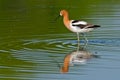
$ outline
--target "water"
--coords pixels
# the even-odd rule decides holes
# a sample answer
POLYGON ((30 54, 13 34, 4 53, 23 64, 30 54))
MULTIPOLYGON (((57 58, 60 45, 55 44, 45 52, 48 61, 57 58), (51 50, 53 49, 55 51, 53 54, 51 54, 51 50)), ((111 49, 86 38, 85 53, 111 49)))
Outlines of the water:
POLYGON ((102 0, 94 1, 96 0, 82 1, 73 1, 71 2, 67 0, 63 2, 63 1, 59 0, 55 1, 41 0, 31 0, 27 1, 21 0, 0 0, 0 22, 1 26, 0 31, 1 32, 0 37, 0 80, 74 80, 72 79, 79 80, 98 80, 105 79, 107 80, 120 79, 120 61, 120 48, 119 50, 120 44, 120 26, 119 28, 120 22, 120 17, 119 19, 120 13, 120 1, 111 0, 107 1, 102 0), (77 43, 76 34, 69 31, 65 28, 62 22, 62 17, 56 21, 53 20, 58 16, 60 9, 66 9, 69 11, 71 19, 81 19, 89 22, 95 24, 100 24, 101 27, 87 34, 87 37, 89 41, 87 46, 84 48, 84 40, 82 35, 80 41, 81 45, 80 52, 77 52, 77 43), (69 61, 69 56, 72 62, 68 65, 64 65, 65 61, 69 61), (62 66, 67 66, 63 73, 62 66), (74 53, 78 53, 77 57, 76 59, 74 53), (75 64, 74 61, 79 61, 75 64))

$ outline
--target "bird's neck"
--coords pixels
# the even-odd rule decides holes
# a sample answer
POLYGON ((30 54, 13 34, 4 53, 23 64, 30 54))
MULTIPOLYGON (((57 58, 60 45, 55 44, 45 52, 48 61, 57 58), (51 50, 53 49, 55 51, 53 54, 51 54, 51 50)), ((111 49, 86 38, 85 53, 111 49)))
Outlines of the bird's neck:
POLYGON ((69 16, 70 15, 66 14, 63 16, 63 21, 65 26, 68 27, 69 27, 69 21, 70 23, 69 16))
POLYGON ((65 57, 63 66, 62 67, 61 72, 63 72, 64 73, 69 71, 69 67, 70 57, 72 56, 69 55, 65 57))

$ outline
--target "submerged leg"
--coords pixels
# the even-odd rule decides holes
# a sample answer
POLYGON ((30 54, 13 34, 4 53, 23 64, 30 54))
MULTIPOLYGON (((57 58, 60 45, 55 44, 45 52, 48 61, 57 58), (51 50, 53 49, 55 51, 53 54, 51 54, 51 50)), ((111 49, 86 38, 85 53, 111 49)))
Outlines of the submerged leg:
POLYGON ((79 51, 80 44, 79 33, 77 33, 77 35, 78 45, 77 50, 79 51))
POLYGON ((83 32, 82 34, 85 40, 85 45, 89 44, 88 43, 88 40, 85 34, 83 32))

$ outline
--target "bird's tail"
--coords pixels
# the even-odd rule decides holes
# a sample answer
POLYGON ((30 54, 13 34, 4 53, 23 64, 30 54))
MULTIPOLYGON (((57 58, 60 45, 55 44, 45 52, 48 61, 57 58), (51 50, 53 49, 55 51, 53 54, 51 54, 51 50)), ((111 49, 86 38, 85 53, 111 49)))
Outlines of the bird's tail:
POLYGON ((97 28, 102 26, 99 25, 94 25, 92 26, 87 27, 89 28, 97 28))

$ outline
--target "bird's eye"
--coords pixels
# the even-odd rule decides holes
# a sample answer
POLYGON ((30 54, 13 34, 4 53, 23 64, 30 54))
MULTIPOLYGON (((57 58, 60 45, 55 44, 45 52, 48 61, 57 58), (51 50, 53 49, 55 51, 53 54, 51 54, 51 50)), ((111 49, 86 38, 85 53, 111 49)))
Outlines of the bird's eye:
POLYGON ((60 13, 60 16, 62 16, 62 13, 60 13))

